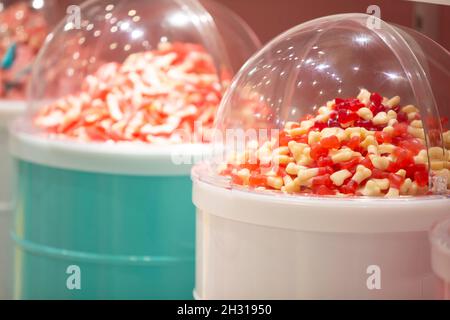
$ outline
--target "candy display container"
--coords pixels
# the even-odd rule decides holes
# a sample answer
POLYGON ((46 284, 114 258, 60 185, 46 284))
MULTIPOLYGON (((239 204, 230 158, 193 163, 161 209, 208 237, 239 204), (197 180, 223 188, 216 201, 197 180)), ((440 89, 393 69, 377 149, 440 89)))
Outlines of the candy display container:
POLYGON ((197 0, 154 0, 110 1, 97 0, 84 3, 80 8, 79 19, 65 20, 53 31, 37 59, 33 72, 26 116, 16 121, 11 129, 11 148, 17 169, 17 204, 12 234, 15 244, 14 298, 102 299, 143 299, 192 298, 195 262, 195 211, 191 199, 191 183, 189 175, 193 161, 204 156, 216 110, 231 77, 259 46, 258 40, 245 23, 218 3, 207 7, 197 0), (242 45, 233 48, 231 38, 242 45))
POLYGON ((450 53, 428 38, 412 30, 394 25, 364 14, 342 14, 309 21, 278 36, 253 56, 236 75, 221 103, 215 124, 213 157, 193 168, 193 200, 197 210, 196 299, 250 299, 254 298, 297 299, 428 299, 434 296, 434 279, 431 267, 428 231, 434 222, 450 216, 449 181, 449 159, 450 138, 447 102, 450 96, 446 86, 450 80, 450 53))
POLYGON ((436 298, 440 299, 450 300, 450 219, 436 224, 433 228, 430 234, 431 246, 431 255, 432 267, 437 279, 438 285, 437 283, 436 298))

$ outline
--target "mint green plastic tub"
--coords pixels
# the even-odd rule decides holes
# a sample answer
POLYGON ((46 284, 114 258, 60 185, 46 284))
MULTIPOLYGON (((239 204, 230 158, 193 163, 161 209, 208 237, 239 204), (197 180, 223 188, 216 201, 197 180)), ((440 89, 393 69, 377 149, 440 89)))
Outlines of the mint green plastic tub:
MULTIPOLYGON (((176 165, 171 158, 174 150, 140 146, 95 146, 51 141, 24 135, 13 135, 11 146, 15 159, 17 174, 17 198, 12 235, 15 245, 15 255, 14 298, 19 299, 191 299, 194 285, 195 261, 195 212, 191 199, 190 165, 176 165)), ((188 151, 192 154, 192 147, 188 147, 180 153, 188 151)))

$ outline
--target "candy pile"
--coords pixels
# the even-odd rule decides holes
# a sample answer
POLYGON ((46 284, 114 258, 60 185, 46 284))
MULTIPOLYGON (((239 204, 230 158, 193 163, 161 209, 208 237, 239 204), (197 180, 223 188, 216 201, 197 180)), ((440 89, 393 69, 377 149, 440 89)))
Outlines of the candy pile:
POLYGON ((72 138, 84 141, 141 141, 151 143, 178 143, 187 142, 187 135, 194 133, 194 123, 200 123, 203 128, 210 128, 218 105, 221 99, 223 86, 218 76, 211 56, 199 45, 183 43, 166 43, 159 44, 157 50, 132 54, 122 63, 108 63, 100 67, 96 73, 85 78, 81 92, 76 95, 65 97, 39 111, 35 119, 36 125, 52 135, 72 138))
POLYGON ((0 12, 0 98, 15 99, 23 98, 26 85, 30 75, 31 64, 44 41, 47 34, 48 28, 46 21, 41 12, 31 8, 28 2, 16 2, 0 12))
MULTIPOLYGON (((232 183, 262 190, 266 189, 279 190, 288 193, 310 193, 320 195, 339 195, 380 196, 393 197, 401 195, 417 195, 429 193, 428 154, 431 160, 431 167, 433 174, 442 177, 441 181, 447 182, 450 188, 450 152, 439 147, 433 147, 427 150, 425 146, 425 135, 422 122, 417 108, 412 105, 400 106, 400 100, 398 96, 388 99, 363 89, 357 98, 347 99, 337 98, 318 109, 318 115, 307 115, 302 122, 288 122, 278 138, 263 143, 251 142, 245 152, 231 157, 228 162, 219 168, 220 174, 231 178, 232 183)), ((446 131, 443 138, 446 148, 450 150, 450 131, 446 131)))

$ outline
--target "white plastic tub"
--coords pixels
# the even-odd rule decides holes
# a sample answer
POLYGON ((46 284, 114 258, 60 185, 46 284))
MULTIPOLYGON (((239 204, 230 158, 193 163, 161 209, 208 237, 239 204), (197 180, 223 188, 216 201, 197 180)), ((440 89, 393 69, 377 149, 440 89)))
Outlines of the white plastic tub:
POLYGON ((12 176, 13 168, 8 146, 8 124, 15 118, 24 112, 25 108, 25 103, 18 101, 0 101, 0 300, 10 298, 10 263, 11 265, 10 253, 11 243, 9 235, 9 227, 11 223, 11 211, 13 202, 12 195, 12 176))
POLYGON ((437 293, 436 298, 441 299, 450 300, 450 219, 439 223, 434 226, 430 234, 432 267, 438 281, 436 293, 437 293))
POLYGON ((214 186, 198 179, 200 167, 196 167, 193 172, 193 199, 197 209, 196 297, 202 299, 426 299, 434 297, 434 279, 430 262, 430 252, 427 232, 434 221, 450 216, 450 198, 430 196, 432 197, 390 200, 378 199, 331 199, 268 195, 214 186))

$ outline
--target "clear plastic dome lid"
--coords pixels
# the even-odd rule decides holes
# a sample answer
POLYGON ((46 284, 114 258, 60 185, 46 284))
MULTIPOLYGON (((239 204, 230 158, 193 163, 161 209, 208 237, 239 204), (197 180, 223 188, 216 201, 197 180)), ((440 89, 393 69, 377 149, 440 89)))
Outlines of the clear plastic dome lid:
POLYGON ((251 58, 235 77, 220 106, 215 125, 215 156, 209 175, 213 182, 233 188, 249 188, 255 191, 267 190, 291 194, 383 196, 391 197, 437 193, 446 193, 449 181, 449 159, 450 135, 448 124, 450 93, 447 86, 450 82, 450 53, 435 42, 413 30, 389 24, 377 18, 363 14, 344 14, 320 18, 297 26, 275 38, 251 58))
POLYGON ((50 26, 56 22, 51 18, 56 16, 54 8, 55 2, 51 0, 43 1, 19 0, 17 1, 0 1, 0 99, 17 100, 23 100, 25 97, 27 84, 30 77, 32 64, 47 35, 50 30, 50 26))
POLYGON ((205 138, 202 133, 212 126, 220 100, 233 75, 260 46, 259 40, 241 19, 220 4, 209 1, 185 0, 93 0, 85 3, 65 19, 49 36, 36 62, 29 94, 28 113, 19 130, 46 137, 86 142, 135 141, 150 143, 165 143, 202 142, 205 138), (195 131, 200 138, 186 137, 195 131))

